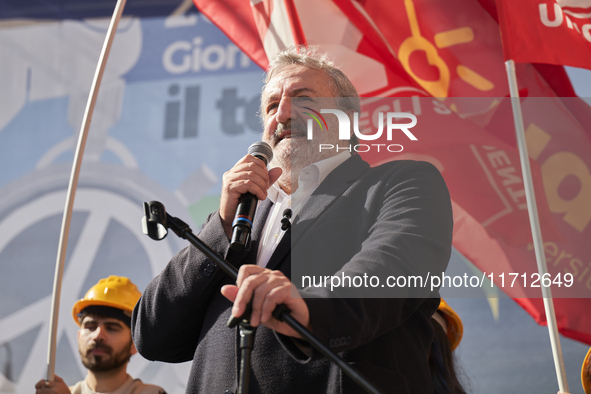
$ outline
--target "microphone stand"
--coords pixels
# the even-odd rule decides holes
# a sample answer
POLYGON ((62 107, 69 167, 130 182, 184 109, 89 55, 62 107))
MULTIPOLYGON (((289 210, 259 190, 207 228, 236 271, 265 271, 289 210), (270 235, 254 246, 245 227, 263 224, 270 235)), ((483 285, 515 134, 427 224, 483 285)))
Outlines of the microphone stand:
MULTIPOLYGON (((180 219, 167 214, 163 204, 157 201, 152 201, 148 203, 144 202, 144 209, 145 215, 142 221, 143 232, 155 240, 161 240, 166 236, 168 227, 179 237, 187 240, 207 257, 215 263, 229 276, 236 282, 238 270, 215 252, 195 235, 186 223, 180 219)), ((292 316, 289 310, 285 305, 281 304, 276 307, 273 313, 273 317, 287 324, 307 342, 342 369, 347 375, 368 393, 377 394, 383 394, 360 374, 319 340, 305 327, 292 316)), ((240 334, 241 360, 240 364, 238 394, 247 394, 250 375, 250 357, 254 342, 254 336, 256 329, 250 326, 251 303, 249 303, 239 323, 240 334)), ((231 317, 227 326, 233 326, 238 319, 231 317)))

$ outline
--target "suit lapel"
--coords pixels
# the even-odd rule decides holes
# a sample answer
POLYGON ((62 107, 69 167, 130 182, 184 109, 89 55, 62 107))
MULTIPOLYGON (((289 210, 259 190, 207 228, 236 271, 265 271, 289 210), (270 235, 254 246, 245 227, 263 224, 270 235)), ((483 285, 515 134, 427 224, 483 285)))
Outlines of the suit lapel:
MULTIPOLYGON (((282 238, 280 242, 277 246, 271 257, 268 262, 266 267, 272 270, 276 269, 280 262, 282 262, 290 251, 291 247, 291 228, 284 233, 282 238)), ((285 273, 290 277, 290 271, 285 273)))
POLYGON ((267 199, 261 202, 260 202, 255 213, 255 217, 253 219, 253 225, 251 233, 253 244, 253 247, 256 241, 257 247, 266 221, 266 219, 273 204, 271 200, 267 199))
POLYGON ((310 197, 299 212, 293 223, 293 227, 297 229, 292 236, 292 245, 296 243, 312 224, 321 217, 322 213, 357 180, 361 177, 369 165, 360 158, 359 155, 354 155, 331 172, 310 197))
POLYGON ((363 172, 370 166, 357 155, 354 155, 330 173, 309 198, 293 221, 292 228, 288 229, 270 259, 266 268, 275 269, 279 263, 283 260, 290 251, 292 247, 312 224, 316 221, 333 201, 344 193, 347 188, 353 183, 360 178, 363 172), (295 234, 291 229, 296 227, 295 234))

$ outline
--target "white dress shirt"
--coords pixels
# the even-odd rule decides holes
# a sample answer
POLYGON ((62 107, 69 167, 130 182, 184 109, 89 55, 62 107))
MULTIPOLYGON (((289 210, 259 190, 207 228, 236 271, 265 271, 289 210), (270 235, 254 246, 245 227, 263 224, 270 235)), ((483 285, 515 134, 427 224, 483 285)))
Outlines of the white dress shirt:
POLYGON ((280 241, 285 231, 281 230, 281 221, 285 209, 291 209, 292 213, 292 217, 290 221, 294 221, 301 208, 316 189, 328 175, 331 172, 350 157, 350 152, 345 151, 336 155, 312 164, 302 169, 298 178, 298 189, 292 195, 288 195, 275 184, 270 187, 268 191, 268 198, 274 203, 267 218, 260 240, 257 261, 257 265, 265 267, 280 241))

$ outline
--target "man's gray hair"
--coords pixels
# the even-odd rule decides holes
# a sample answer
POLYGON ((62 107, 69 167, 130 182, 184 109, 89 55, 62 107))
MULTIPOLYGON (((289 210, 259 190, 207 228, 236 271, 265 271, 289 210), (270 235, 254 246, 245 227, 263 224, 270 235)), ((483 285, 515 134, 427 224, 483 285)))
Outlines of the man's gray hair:
POLYGON ((337 105, 346 112, 350 110, 360 112, 360 99, 357 91, 347 76, 335 66, 326 53, 321 53, 318 46, 304 46, 302 45, 289 47, 280 52, 271 60, 267 70, 263 92, 264 92, 268 83, 277 72, 290 65, 299 65, 314 70, 323 70, 332 80, 330 87, 333 91, 334 96, 338 98, 337 105))

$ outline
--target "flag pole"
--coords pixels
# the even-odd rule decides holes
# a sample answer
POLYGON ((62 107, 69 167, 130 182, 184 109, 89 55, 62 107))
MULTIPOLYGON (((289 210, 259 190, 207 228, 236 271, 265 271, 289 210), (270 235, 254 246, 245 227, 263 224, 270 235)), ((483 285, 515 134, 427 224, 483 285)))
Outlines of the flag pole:
MULTIPOLYGON (((545 256, 534 189, 525 136, 524 126, 519 96, 517 80, 515 70, 515 63, 512 59, 505 62, 509 84, 514 121, 524 183, 527 204, 538 271, 541 277, 546 277, 548 272, 545 256)), ((552 295, 550 287, 541 286, 546 318, 548 326, 549 334, 557 378, 560 392, 565 393, 569 392, 557 325, 552 295)))
POLYGON ((118 0, 111 19, 99 58, 89 95, 80 131, 77 145, 66 198, 66 203, 63 216, 57 255, 51 308, 49 338, 47 362, 47 381, 53 381, 55 376, 56 342, 59 312, 59 306, 63 274, 71 219, 76 191, 83 155, 88 133, 102 78, 114 37, 127 0, 118 0))

